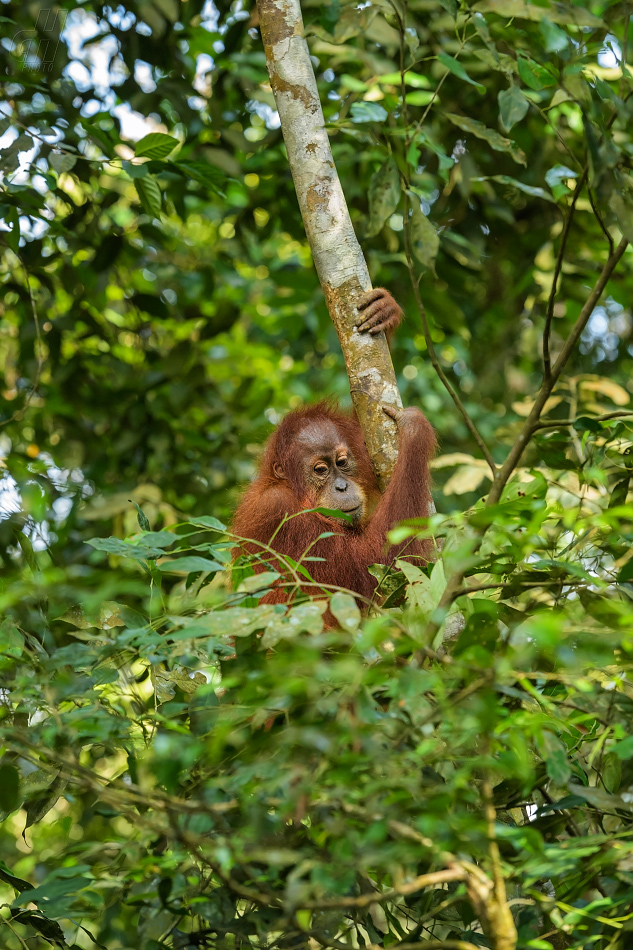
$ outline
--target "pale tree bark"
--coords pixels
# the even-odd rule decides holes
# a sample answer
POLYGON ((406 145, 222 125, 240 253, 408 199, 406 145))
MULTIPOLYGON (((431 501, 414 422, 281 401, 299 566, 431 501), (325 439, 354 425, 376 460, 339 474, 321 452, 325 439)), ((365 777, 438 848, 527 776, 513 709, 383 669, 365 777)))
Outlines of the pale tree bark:
POLYGON ((397 459, 397 434, 395 425, 382 410, 383 405, 402 406, 385 334, 359 333, 353 329, 358 313, 355 308, 360 294, 372 288, 365 260, 354 231, 332 155, 308 47, 303 35, 303 23, 299 0, 257 0, 262 35, 270 80, 280 118, 290 166, 308 239, 329 312, 338 334, 345 360, 352 399, 381 490, 386 487, 397 459))

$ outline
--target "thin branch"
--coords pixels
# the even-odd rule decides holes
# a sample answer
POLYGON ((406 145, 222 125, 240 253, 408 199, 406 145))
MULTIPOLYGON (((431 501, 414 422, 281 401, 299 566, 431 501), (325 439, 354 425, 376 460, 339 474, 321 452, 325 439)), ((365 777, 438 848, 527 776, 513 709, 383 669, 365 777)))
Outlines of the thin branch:
POLYGON ((582 168, 582 162, 576 157, 571 148, 567 143, 557 127, 550 119, 547 112, 541 108, 539 104, 533 100, 529 100, 531 106, 536 109, 543 119, 550 127, 562 146, 568 153, 571 159, 578 167, 582 168))
POLYGON ((598 221, 599 225, 609 244, 609 253, 613 255, 614 247, 614 242, 612 237, 606 226, 602 217, 595 203, 592 191, 590 186, 587 188, 589 199, 594 215, 598 221))
MULTIPOLYGON (((427 941, 410 943, 405 942, 391 945, 391 950, 481 950, 473 944, 467 941, 457 940, 431 940, 427 941)), ((366 950, 383 950, 382 946, 375 944, 369 944, 366 950)))
POLYGON ((614 419, 625 418, 633 416, 633 410, 619 410, 597 416, 585 417, 582 416, 574 419, 568 419, 558 420, 551 422, 539 422, 535 424, 534 429, 560 428, 573 426, 582 418, 587 418, 594 422, 600 422, 609 421, 614 419))
POLYGON ((408 216, 409 206, 408 195, 405 191, 405 210, 404 225, 405 253, 410 277, 422 325, 424 337, 431 362, 436 372, 449 394, 471 434, 475 440, 491 470, 493 480, 497 473, 497 468, 493 458, 485 442, 445 373, 437 356, 430 332, 426 311, 420 295, 419 284, 415 274, 415 267, 412 259, 408 216))
POLYGON ((454 601, 469 594, 489 590, 500 590, 519 587, 523 590, 527 590, 539 588, 545 588, 549 585, 563 584, 566 587, 579 587, 589 583, 583 579, 564 581, 560 578, 554 578, 548 581, 504 582, 473 585, 460 588, 454 591, 451 596, 451 600, 454 601))
MULTIPOLYGON (((509 479, 519 462, 524 451, 540 423, 540 415, 546 402, 563 370, 609 279, 628 245, 627 239, 623 237, 614 253, 610 255, 573 328, 552 368, 549 380, 544 380, 531 410, 503 465, 497 471, 485 505, 488 508, 497 504, 509 479)), ((431 643, 442 625, 448 611, 462 585, 465 575, 465 568, 456 570, 448 579, 446 587, 437 607, 427 625, 424 632, 423 638, 426 643, 431 643)), ((472 552, 474 554, 478 551, 487 528, 485 526, 474 529, 477 536, 472 552)), ((418 649, 411 658, 410 663, 418 665, 424 656, 423 650, 418 649)))
POLYGON ((467 879, 469 873, 462 867, 453 867, 440 871, 432 872, 418 876, 409 882, 383 892, 373 892, 355 897, 343 897, 313 901, 302 901, 298 904, 302 909, 323 910, 341 908, 363 908, 375 904, 382 904, 401 896, 408 896, 426 887, 433 887, 456 881, 463 881, 467 879))
POLYGON ((618 96, 622 98, 626 75, 629 32, 630 20, 630 9, 628 1, 624 0, 623 4, 625 16, 624 20, 623 39, 621 49, 621 60, 620 64, 621 70, 621 74, 618 92, 618 96))
POLYGON ((579 316, 553 365, 548 379, 544 379, 531 411, 524 424, 521 432, 512 447, 504 463, 497 472, 486 503, 486 508, 497 504, 508 480, 514 470, 539 423, 542 410, 572 353, 607 283, 628 245, 627 239, 623 237, 616 249, 609 257, 602 270, 598 279, 584 305, 579 316))
MULTIPOLYGON (((444 82, 450 74, 448 70, 440 79, 437 86, 433 92, 430 100, 426 107, 424 112, 417 123, 411 139, 414 140, 417 135, 422 128, 426 120, 431 109, 435 103, 444 82)), ((466 44, 474 34, 469 37, 464 37, 461 41, 459 48, 453 53, 453 57, 457 60, 461 54, 466 44)), ((434 56, 428 58, 435 60, 438 58, 434 56)))
POLYGON ((23 270, 27 290, 29 297, 32 314, 35 327, 36 341, 35 345, 36 353, 36 372, 29 391, 26 396, 22 407, 14 412, 9 418, 0 423, 0 428, 13 422, 21 420, 27 411, 39 385, 44 362, 43 347, 40 327, 36 304, 27 268, 22 258, 19 253, 13 252, 18 259, 23 270))
POLYGON ((31 742, 24 731, 13 728, 12 736, 8 736, 3 740, 9 747, 13 746, 16 752, 37 766, 42 768, 42 761, 52 765, 59 770, 59 774, 73 784, 93 791, 103 800, 116 806, 127 805, 150 807, 160 812, 176 812, 188 814, 203 813, 211 815, 223 814, 238 807, 238 803, 236 799, 214 803, 188 800, 169 795, 159 790, 151 792, 133 783, 117 778, 108 778, 103 776, 74 760, 38 743, 31 742), (31 749, 30 755, 25 749, 31 749))
POLYGON ((315 930, 301 932, 301 936, 305 938, 309 936, 322 946, 334 950, 351 950, 351 945, 340 941, 326 935, 321 931, 315 930))
POLYGON ((557 258, 547 307, 543 338, 543 354, 544 376, 547 381, 551 373, 550 338, 555 299, 558 287, 558 281, 564 259, 567 242, 578 198, 587 178, 588 171, 586 167, 580 178, 577 182, 567 216, 564 224, 559 252, 557 258))

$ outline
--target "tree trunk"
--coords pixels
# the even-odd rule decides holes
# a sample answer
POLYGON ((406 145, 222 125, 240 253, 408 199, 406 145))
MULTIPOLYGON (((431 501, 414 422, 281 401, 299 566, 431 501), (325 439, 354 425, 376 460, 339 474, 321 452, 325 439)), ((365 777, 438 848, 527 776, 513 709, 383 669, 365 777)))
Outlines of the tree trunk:
POLYGON ((308 47, 303 35, 303 24, 299 0, 257 0, 261 28, 271 85, 279 113, 290 166, 309 243, 330 315, 338 334, 346 364, 352 399, 381 490, 386 487, 397 459, 397 434, 395 425, 382 410, 383 404, 402 406, 388 346, 384 334, 357 333, 354 328, 358 295, 372 288, 366 263, 354 231, 332 155, 308 47))

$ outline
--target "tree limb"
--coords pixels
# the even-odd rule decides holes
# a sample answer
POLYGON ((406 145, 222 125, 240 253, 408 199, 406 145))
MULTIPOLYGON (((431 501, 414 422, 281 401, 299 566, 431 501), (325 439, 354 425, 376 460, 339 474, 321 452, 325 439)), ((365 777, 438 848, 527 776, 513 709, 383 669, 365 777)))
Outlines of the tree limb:
POLYGON ((338 898, 310 901, 301 901, 296 905, 304 909, 323 910, 339 908, 362 908, 391 901, 396 897, 410 895, 426 887, 439 885, 456 881, 465 881, 469 874, 463 867, 457 866, 440 871, 432 872, 418 876, 411 881, 387 891, 379 892, 373 892, 353 897, 342 896, 338 898))
MULTIPOLYGON (((593 422, 599 422, 615 420, 622 418, 622 419, 633 416, 633 410, 616 410, 602 415, 586 417, 593 422)), ((574 426, 578 419, 571 418, 571 419, 558 420, 550 422, 539 422, 535 425, 534 430, 552 428, 558 428, 574 426)))
POLYGON ((512 447, 503 465, 498 471, 492 486, 486 504, 487 508, 498 503, 506 483, 514 470, 539 423, 542 410, 580 337, 612 273, 628 245, 627 239, 623 238, 606 262, 594 287, 586 301, 576 322, 562 348, 560 353, 551 369, 549 377, 544 379, 534 404, 524 424, 521 432, 512 447))
MULTIPOLYGON (((605 287, 612 273, 628 245, 627 239, 623 238, 606 262, 573 328, 551 370, 549 380, 544 379, 531 411, 502 466, 498 469, 486 502, 487 508, 497 504, 510 477, 518 464, 523 453, 534 433, 540 426, 540 414, 565 366, 605 287)), ((424 642, 431 644, 443 623, 448 609, 459 594, 465 575, 465 569, 458 569, 449 576, 446 587, 438 605, 424 631, 424 642)), ((487 529, 483 527, 475 529, 477 537, 472 553, 477 553, 487 529)), ((419 648, 410 660, 414 663, 419 663, 424 655, 419 648)))
POLYGON ((257 4, 270 81, 279 114, 289 162, 308 239, 329 312, 338 334, 345 360, 352 398, 380 487, 384 490, 393 471, 397 457, 397 431, 395 423, 386 418, 382 408, 383 404, 402 406, 385 334, 360 334, 354 329, 357 319, 356 302, 359 295, 372 287, 366 263, 354 231, 332 155, 309 51, 305 38, 299 0, 258 0, 257 4))
POLYGON ((586 167, 576 185, 567 216, 564 223, 559 252, 557 258, 547 307, 543 338, 543 363, 545 380, 549 379, 551 371, 550 344, 551 325, 553 318, 554 304, 558 286, 558 280, 562 267, 568 237, 578 198, 587 178, 588 171, 586 167))

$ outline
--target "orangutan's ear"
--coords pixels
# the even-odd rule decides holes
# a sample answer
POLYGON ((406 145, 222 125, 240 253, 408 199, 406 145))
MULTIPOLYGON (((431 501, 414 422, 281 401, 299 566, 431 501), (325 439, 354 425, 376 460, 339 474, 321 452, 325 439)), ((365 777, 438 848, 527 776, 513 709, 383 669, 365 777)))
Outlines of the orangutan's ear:
POLYGON ((279 479, 285 479, 285 475, 282 467, 279 463, 275 462, 273 465, 273 471, 275 476, 279 479))

